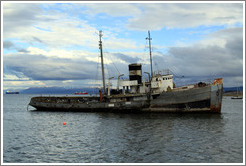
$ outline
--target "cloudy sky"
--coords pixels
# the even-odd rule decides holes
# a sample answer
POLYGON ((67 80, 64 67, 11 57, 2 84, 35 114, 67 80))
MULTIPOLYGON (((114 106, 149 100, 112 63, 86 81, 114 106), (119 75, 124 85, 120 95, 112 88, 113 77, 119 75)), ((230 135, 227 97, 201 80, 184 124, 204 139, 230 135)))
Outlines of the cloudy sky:
POLYGON ((150 72, 148 44, 146 39, 149 29, 151 33, 153 57, 153 70, 159 70, 170 69, 174 76, 177 85, 199 81, 210 81, 215 78, 224 77, 224 87, 243 85, 243 64, 244 18, 243 3, 237 3, 167 3, 159 2, 143 3, 139 2, 131 3, 104 3, 34 3, 18 3, 2 2, 2 45, 3 73, 2 77, 4 90, 19 90, 31 87, 57 86, 66 87, 91 87, 101 83, 101 71, 98 42, 99 38, 98 31, 103 30, 103 46, 106 78, 113 77, 117 78, 121 74, 125 74, 124 78, 128 79, 128 63, 142 63, 144 71, 150 72))

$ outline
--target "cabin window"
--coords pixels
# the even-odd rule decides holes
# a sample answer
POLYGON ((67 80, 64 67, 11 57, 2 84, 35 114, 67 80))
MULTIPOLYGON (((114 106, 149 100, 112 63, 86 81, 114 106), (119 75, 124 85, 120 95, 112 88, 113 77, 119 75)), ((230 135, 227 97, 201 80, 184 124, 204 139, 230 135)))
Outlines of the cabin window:
POLYGON ((164 78, 163 79, 164 81, 164 78))

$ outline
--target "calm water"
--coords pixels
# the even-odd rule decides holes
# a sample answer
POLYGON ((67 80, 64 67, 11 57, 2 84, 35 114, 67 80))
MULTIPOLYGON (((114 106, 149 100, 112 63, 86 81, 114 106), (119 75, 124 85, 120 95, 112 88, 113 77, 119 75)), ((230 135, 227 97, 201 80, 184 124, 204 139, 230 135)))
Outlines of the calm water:
POLYGON ((243 100, 232 100, 229 98, 223 98, 222 114, 125 114, 101 113, 44 112, 30 111, 25 110, 32 95, 4 95, 3 100, 3 163, 106 163, 188 163, 192 162, 199 163, 243 163, 243 100), (63 126, 63 122, 68 123, 63 126))

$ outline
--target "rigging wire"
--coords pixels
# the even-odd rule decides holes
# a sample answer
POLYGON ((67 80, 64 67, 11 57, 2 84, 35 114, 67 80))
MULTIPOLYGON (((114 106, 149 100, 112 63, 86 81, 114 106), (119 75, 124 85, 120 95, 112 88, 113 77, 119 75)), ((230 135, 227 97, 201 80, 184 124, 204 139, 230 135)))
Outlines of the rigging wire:
MULTIPOLYGON (((150 54, 149 56, 149 44, 147 40, 145 40, 146 42, 145 41, 144 54, 144 59, 143 57, 144 63, 142 64, 144 69, 146 67, 147 69, 149 64, 150 66, 149 60, 150 56, 149 58, 150 54)), ((152 55, 152 60, 153 58, 153 53, 152 55)))
POLYGON ((119 74, 121 74, 117 67, 116 66, 111 55, 108 51, 106 45, 104 43, 104 51, 105 49, 104 53, 106 53, 109 57, 111 60, 114 67, 119 74))
MULTIPOLYGON (((106 53, 110 58, 112 62, 113 65, 119 74, 122 74, 120 72, 113 61, 112 60, 113 59, 110 53, 106 51, 103 53, 106 53)), ((106 49, 105 48, 105 50, 106 50, 106 49)))
MULTIPOLYGON (((99 64, 100 50, 99 53, 97 65, 97 71, 95 81, 95 85, 98 85, 97 81, 99 80, 98 77, 99 68, 102 64, 99 66, 100 62, 99 64)), ((111 60, 113 59, 110 54, 107 50, 105 46, 105 43, 103 43, 103 48, 104 52, 103 50, 104 55, 106 54, 111 60)), ((110 77, 111 73, 109 69, 110 66, 106 64, 103 65, 106 67, 105 76, 106 74, 108 78, 110 77)), ((112 62, 112 63, 117 72, 120 74, 120 72, 113 61, 112 62)))
MULTIPOLYGON (((175 67, 171 67, 167 61, 167 60, 166 58, 164 62, 165 64, 167 69, 169 69, 172 74, 176 77, 179 78, 184 78, 184 75, 180 75, 176 73, 176 71, 175 67)), ((157 48, 153 49, 154 51, 152 52, 160 52, 162 51, 157 48)), ((157 65, 157 69, 158 67, 158 65, 156 61, 154 64, 157 65)))
POLYGON ((99 66, 100 62, 99 64, 100 58, 99 60, 100 55, 96 56, 98 57, 97 64, 97 68, 96 66, 97 69, 94 81, 94 84, 96 88, 93 88, 93 93, 95 93, 95 91, 98 87, 99 89, 98 85, 101 86, 101 84, 99 84, 99 83, 98 79, 99 81, 99 76, 98 76, 100 65, 99 66))

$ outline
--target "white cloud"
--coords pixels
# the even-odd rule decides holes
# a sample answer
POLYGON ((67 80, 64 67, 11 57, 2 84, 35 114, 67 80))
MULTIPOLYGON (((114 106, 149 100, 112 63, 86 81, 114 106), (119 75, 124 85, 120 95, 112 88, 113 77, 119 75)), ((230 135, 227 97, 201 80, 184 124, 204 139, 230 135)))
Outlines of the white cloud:
POLYGON ((129 39, 118 39, 114 37, 110 37, 110 38, 103 42, 103 44, 107 47, 111 49, 139 49, 144 47, 142 46, 137 46, 136 42, 129 39))
POLYGON ((72 80, 66 80, 61 82, 65 84, 75 82, 72 80))
POLYGON ((237 23, 243 23, 243 6, 241 2, 241 4, 221 3, 189 3, 161 4, 156 4, 141 4, 137 6, 142 7, 143 11, 141 15, 135 17, 129 20, 127 27, 130 29, 141 30, 159 30, 165 27, 170 28, 182 28, 195 27, 203 25, 207 26, 218 25, 231 25, 237 23))
POLYGON ((85 13, 92 15, 96 15, 98 13, 105 13, 113 17, 130 16, 134 16, 134 17, 140 14, 141 13, 141 9, 136 6, 135 4, 121 3, 105 3, 93 4, 89 3, 91 4, 82 4, 82 6, 86 6, 87 10, 85 10, 85 13))
POLYGON ((3 84, 3 89, 5 90, 9 90, 9 89, 13 90, 17 90, 24 89, 31 87, 38 87, 47 85, 43 82, 41 81, 37 81, 31 80, 29 81, 4 81, 3 84))
MULTIPOLYGON (((48 57, 60 58, 71 59, 76 59, 92 57, 96 57, 97 55, 96 53, 92 53, 87 51, 79 50, 74 50, 70 51, 62 49, 52 49, 48 51, 47 51, 44 49, 33 47, 29 47, 26 49, 29 53, 27 54, 33 55, 42 55, 48 57)), ((27 53, 20 53, 22 54, 26 54, 27 53)), ((10 55, 5 55, 8 56, 10 55)))
MULTIPOLYGON (((104 63, 112 69, 114 65, 126 74, 128 73, 127 64, 138 62, 148 66, 149 62, 149 57, 142 51, 145 46, 136 44, 137 38, 133 39, 120 38, 118 32, 126 33, 126 27, 132 30, 146 30, 150 29, 155 30, 165 27, 170 28, 180 28, 216 25, 233 25, 237 23, 242 24, 243 11, 242 4, 222 3, 218 4, 214 3, 170 4, 161 3, 105 4, 67 4, 59 5, 59 8, 54 4, 5 3, 3 7, 3 35, 5 42, 5 49, 14 49, 18 53, 4 54, 4 65, 8 66, 10 71, 17 71, 23 74, 22 79, 46 80, 50 81, 43 81, 39 84, 53 84, 51 80, 61 80, 60 83, 69 84, 75 84, 71 80, 83 79, 88 81, 95 76, 99 53, 97 27, 104 27, 103 45, 104 51, 104 63), (125 22, 119 25, 104 25, 102 20, 96 20, 102 14, 112 19, 122 17, 125 22), (89 17, 93 18, 91 23, 89 17), (99 24, 95 26, 95 22, 99 24)), ((169 45, 170 50, 164 58, 162 53, 155 54, 154 61, 157 61, 159 68, 170 66, 178 66, 176 71, 180 73, 188 73, 194 75, 202 75, 207 74, 213 75, 213 71, 223 75, 232 75, 237 77, 241 74, 242 62, 241 48, 242 40, 242 28, 229 28, 211 34, 207 33, 204 39, 194 44, 189 42, 189 44, 180 42, 176 47, 169 45)), ((6 72, 5 79, 14 80, 20 78, 20 75, 6 72)), ((117 75, 117 72, 111 72, 106 69, 107 73, 113 75, 117 75)), ((158 48, 166 47, 162 43, 158 43, 158 48)), ((136 34, 131 34, 134 38, 136 34)))
POLYGON ((9 74, 4 74, 3 77, 4 80, 13 81, 20 80, 18 81, 28 80, 30 79, 26 77, 22 78, 18 77, 17 75, 9 74))
MULTIPOLYGON (((95 34, 99 31, 95 27, 91 26, 85 21, 67 14, 58 12, 48 11, 41 10, 40 4, 21 4, 19 9, 19 3, 15 4, 7 4, 3 6, 8 6, 3 10, 4 16, 4 39, 12 38, 16 38, 25 43, 32 44, 38 43, 38 44, 46 46, 49 49, 55 49, 72 48, 75 46, 79 46, 86 49, 98 49, 98 34, 95 34), (38 10, 30 10, 30 8, 38 8, 38 10), (24 24, 21 24, 22 21, 28 23, 24 24), (32 15, 27 17, 26 15, 32 15)), ((106 30, 105 34, 111 34, 110 38, 106 41, 109 48, 111 49, 115 49, 119 48, 124 49, 137 49, 136 43, 128 39, 118 39, 111 36, 113 32, 107 32, 106 30)))
MULTIPOLYGON (((167 54, 160 54, 153 57, 154 61, 160 66, 162 65, 169 68, 178 75, 204 77, 209 77, 213 78, 217 77, 221 77, 225 78, 225 86, 229 86, 232 85, 232 79, 240 77, 242 82, 243 74, 243 28, 229 28, 231 29, 221 30, 213 33, 204 41, 200 41, 192 45, 184 47, 171 47, 167 54), (221 40, 223 44, 217 42, 221 40)), ((237 79, 237 84, 239 81, 237 79)))
POLYGON ((12 3, 5 3, 7 2, 3 3, 3 24, 4 38, 8 38, 9 33, 13 33, 15 31, 20 32, 18 31, 23 31, 23 32, 28 29, 25 29, 30 26, 36 22, 38 20, 45 20, 41 17, 42 15, 42 10, 38 4, 26 3, 16 3, 18 4, 12 3))

